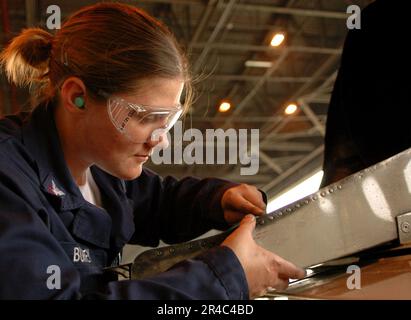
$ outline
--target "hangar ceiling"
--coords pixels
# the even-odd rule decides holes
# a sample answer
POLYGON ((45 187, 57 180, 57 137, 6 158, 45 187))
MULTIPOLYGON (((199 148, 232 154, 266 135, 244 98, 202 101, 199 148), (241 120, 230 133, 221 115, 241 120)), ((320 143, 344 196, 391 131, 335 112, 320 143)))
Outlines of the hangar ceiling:
MULTIPOLYGON (((252 129, 259 129, 259 168, 257 173, 252 175, 241 175, 240 169, 251 165, 242 164, 239 157, 236 164, 229 164, 227 152, 225 164, 172 164, 160 164, 148 163, 149 167, 162 175, 210 177, 214 176, 253 184, 265 190, 271 196, 321 166, 322 161, 324 129, 330 94, 338 69, 341 51, 347 31, 347 7, 353 4, 363 8, 372 1, 366 0, 146 0, 136 1, 120 1, 142 8, 167 24, 189 53, 193 71, 198 79, 196 84, 197 98, 191 110, 184 118, 183 130, 195 128, 205 135, 207 129, 235 129, 236 134, 245 128, 249 134, 252 129), (271 46, 270 41, 275 33, 284 33, 285 41, 278 47, 271 46), (297 112, 291 115, 285 115, 284 110, 289 103, 294 103, 298 106, 297 112), (221 101, 230 101, 231 109, 223 113, 217 111, 221 101), (256 62, 264 62, 264 66, 255 66, 256 62)), ((97 1, 73 0, 68 1, 24 0, 9 1, 2 0, 1 46, 23 28, 29 26, 44 26, 48 16, 46 7, 56 4, 60 7, 63 18, 85 5, 93 4, 97 1)), ((12 88, 1 75, 0 109, 4 114, 28 107, 28 91, 12 88)), ((189 142, 183 142, 180 147, 184 151, 189 142)), ((248 140, 248 149, 252 141, 248 140)))

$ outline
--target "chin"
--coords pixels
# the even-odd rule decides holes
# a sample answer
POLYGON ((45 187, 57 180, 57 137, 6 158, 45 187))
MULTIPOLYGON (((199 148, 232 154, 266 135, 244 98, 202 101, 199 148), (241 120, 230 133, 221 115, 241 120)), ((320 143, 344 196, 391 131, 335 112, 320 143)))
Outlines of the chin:
POLYGON ((141 175, 142 171, 142 165, 137 166, 132 168, 129 168, 123 172, 121 172, 121 176, 117 176, 120 178, 124 180, 133 180, 137 178, 141 175))
POLYGON ((104 170, 110 174, 120 179, 127 180, 133 180, 137 178, 141 175, 142 171, 142 165, 136 165, 138 166, 119 168, 120 167, 110 169, 106 168, 102 169, 104 170))

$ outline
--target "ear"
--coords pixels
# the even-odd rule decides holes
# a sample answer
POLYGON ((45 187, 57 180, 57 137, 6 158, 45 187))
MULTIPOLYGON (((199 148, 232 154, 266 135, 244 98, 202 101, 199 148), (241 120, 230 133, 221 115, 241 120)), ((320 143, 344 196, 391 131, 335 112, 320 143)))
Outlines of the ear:
POLYGON ((69 77, 64 81, 60 91, 61 101, 63 107, 68 111, 74 113, 82 113, 85 108, 80 108, 75 104, 76 98, 82 97, 86 105, 87 98, 86 100, 86 88, 83 82, 80 78, 74 77, 69 77))

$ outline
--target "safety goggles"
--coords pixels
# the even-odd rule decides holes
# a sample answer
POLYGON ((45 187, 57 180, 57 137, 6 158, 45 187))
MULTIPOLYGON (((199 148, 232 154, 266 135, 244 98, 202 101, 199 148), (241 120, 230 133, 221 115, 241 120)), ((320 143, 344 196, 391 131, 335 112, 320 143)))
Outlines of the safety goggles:
POLYGON ((174 125, 180 117, 183 111, 183 106, 179 104, 171 108, 152 107, 129 102, 117 96, 111 96, 101 91, 98 93, 107 99, 107 110, 111 121, 119 132, 126 135, 133 143, 145 143, 149 141, 158 141, 160 137, 169 131, 174 125))

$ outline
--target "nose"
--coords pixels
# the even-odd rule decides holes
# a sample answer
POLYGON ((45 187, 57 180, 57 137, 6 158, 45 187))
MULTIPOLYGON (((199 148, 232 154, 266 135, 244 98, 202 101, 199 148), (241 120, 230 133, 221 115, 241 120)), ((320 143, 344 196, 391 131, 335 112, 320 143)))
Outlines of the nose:
POLYGON ((169 141, 167 137, 167 133, 163 133, 159 135, 153 137, 153 134, 147 142, 147 143, 151 149, 157 146, 163 149, 167 148, 169 145, 169 141))

